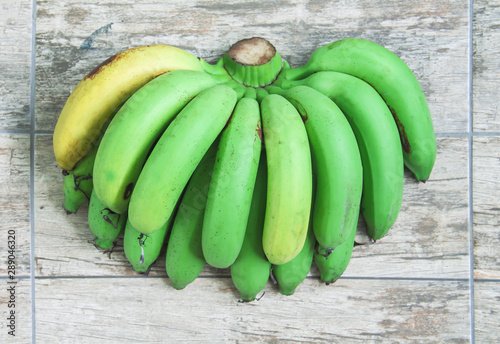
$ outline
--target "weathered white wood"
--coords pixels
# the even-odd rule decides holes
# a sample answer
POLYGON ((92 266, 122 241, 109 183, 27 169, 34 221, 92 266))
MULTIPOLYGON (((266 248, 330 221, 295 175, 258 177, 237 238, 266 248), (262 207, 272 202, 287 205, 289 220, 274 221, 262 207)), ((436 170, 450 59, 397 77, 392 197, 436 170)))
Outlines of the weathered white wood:
POLYGON ((99 342, 154 343, 278 343, 302 342, 309 343, 413 343, 417 342, 434 343, 467 343, 469 338, 468 297, 468 286, 466 282, 450 282, 341 279, 329 287, 308 278, 293 296, 282 296, 271 283, 266 287, 264 296, 258 301, 250 303, 239 303, 237 292, 227 279, 203 278, 181 291, 174 290, 161 278, 78 278, 74 279, 45 279, 37 281, 36 291, 37 299, 37 342, 59 343, 64 342, 93 343, 99 342))
POLYGON ((411 67, 420 81, 427 97, 437 132, 464 132, 467 128, 468 1, 446 1, 418 2, 406 0, 396 2, 379 1, 312 1, 300 0, 289 2, 201 1, 158 1, 137 2, 131 0, 94 2, 81 0, 59 1, 38 3, 37 22, 37 128, 51 131, 66 99, 81 78, 106 58, 122 50, 139 45, 160 43, 178 46, 210 62, 215 62, 237 40, 261 35, 271 41, 282 55, 294 66, 304 64, 312 51, 322 45, 347 36, 366 38, 382 44, 396 53, 411 67))
POLYGON ((500 283, 496 282, 476 282, 474 286, 475 306, 475 329, 476 343, 481 344, 496 343, 500 337, 500 328, 498 325, 498 314, 500 314, 500 304, 499 300, 500 290, 500 283))
POLYGON ((30 234, 29 217, 29 135, 0 135, 0 232, 2 236, 0 252, 0 276, 7 277, 7 260, 9 253, 8 241, 14 241, 15 249, 15 272, 16 276, 29 276, 30 272, 30 244, 31 238, 30 234), (9 237, 9 230, 13 232, 14 238, 9 237))
POLYGON ((473 175, 473 185, 474 195, 473 199, 474 243, 474 272, 475 278, 495 279, 500 280, 500 185, 499 177, 500 173, 500 138, 496 137, 486 138, 474 138, 473 145, 473 159, 474 164, 473 175))
POLYGON ((31 0, 4 0, 0 2, 0 129, 28 129, 30 125, 30 76, 31 54, 31 23, 32 13, 31 0))
MULTIPOLYGON (((468 278, 469 270, 468 239, 468 199, 467 140, 460 138, 439 138, 438 143, 438 152, 435 166, 429 180, 425 183, 416 182, 412 175, 406 170, 402 208, 395 224, 386 237, 371 245, 357 246, 354 251, 354 257, 346 274, 366 276, 397 276, 431 278, 468 278)), ((368 238, 360 235, 357 241, 368 242, 368 238)))
POLYGON ((474 3, 474 32, 473 36, 474 42, 474 54, 473 65, 474 69, 473 78, 473 101, 474 119, 473 123, 475 131, 487 131, 500 132, 500 108, 499 104, 500 94, 500 64, 499 60, 500 48, 500 27, 499 23, 500 13, 500 0, 476 0, 474 3))
POLYGON ((63 191, 62 184, 63 178, 62 171, 56 164, 53 152, 51 136, 45 135, 36 137, 35 172, 35 240, 36 244, 35 255, 36 270, 38 276, 77 275, 111 275, 124 274, 126 261, 123 252, 119 255, 113 254, 111 260, 108 255, 98 251, 89 241, 94 238, 88 227, 87 212, 88 207, 84 206, 75 214, 67 215, 62 206, 63 198, 63 191))
POLYGON ((25 344, 31 342, 32 334, 31 296, 31 284, 29 279, 25 278, 16 279, 14 284, 8 284, 6 280, 1 280, 2 289, 0 293, 0 315, 1 319, 0 324, 0 343, 25 344), (12 286, 15 299, 11 299, 11 291, 9 290, 12 286), (14 304, 16 307, 8 307, 10 301, 12 301, 10 305, 14 304), (14 331, 15 337, 9 334, 13 329, 14 331), (13 315, 14 319, 7 319, 12 317, 13 315), (11 324, 11 320, 14 320, 13 324, 11 324), (10 327, 10 325, 14 325, 14 328, 10 327), (14 314, 10 313, 14 310, 14 314))

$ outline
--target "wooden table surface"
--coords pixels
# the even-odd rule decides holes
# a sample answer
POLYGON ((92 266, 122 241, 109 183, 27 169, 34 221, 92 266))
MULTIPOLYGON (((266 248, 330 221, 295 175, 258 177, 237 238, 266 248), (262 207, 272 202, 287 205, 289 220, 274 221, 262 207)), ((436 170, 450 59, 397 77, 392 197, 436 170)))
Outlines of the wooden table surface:
MULTIPOLYGON (((173 1, 1 0, 0 21, 0 177, 1 187, 0 342, 5 343, 354 343, 497 343, 500 337, 500 224, 500 190, 497 176, 500 171, 500 62, 500 0, 453 1, 373 0, 333 1, 304 0, 284 1, 195 0, 173 1), (72 89, 87 72, 112 54, 134 46, 158 43, 178 46, 210 62, 216 61, 235 41, 259 35, 270 40, 293 67, 305 63, 311 52, 320 46, 344 37, 360 37, 380 43, 399 55, 416 74, 428 100, 437 136, 438 148, 436 166, 428 182, 418 184, 406 171, 402 211, 388 236, 373 245, 357 246, 347 272, 333 285, 320 284, 316 267, 292 296, 282 296, 270 280, 260 301, 241 303, 227 271, 205 267, 200 278, 180 292, 169 286, 162 255, 148 276, 136 274, 125 259, 121 243, 111 255, 103 254, 87 242, 91 237, 84 208, 74 215, 66 215, 62 208, 62 175, 52 152, 52 133, 59 113, 72 89), (9 281, 8 250, 8 233, 15 234, 15 278, 9 281), (15 338, 9 332, 11 310, 15 310, 15 338)), ((367 240, 361 222, 357 240, 367 240)))

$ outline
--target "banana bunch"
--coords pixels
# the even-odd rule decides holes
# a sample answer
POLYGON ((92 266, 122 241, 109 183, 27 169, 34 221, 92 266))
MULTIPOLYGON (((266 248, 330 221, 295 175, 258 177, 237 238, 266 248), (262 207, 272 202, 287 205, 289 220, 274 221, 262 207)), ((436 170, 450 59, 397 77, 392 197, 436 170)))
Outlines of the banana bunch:
POLYGON ((238 42, 214 65, 178 48, 164 45, 143 46, 123 51, 105 61, 84 77, 72 92, 62 110, 54 131, 53 142, 56 161, 63 170, 64 210, 73 214, 84 202, 89 202, 89 225, 95 246, 109 251, 122 233, 125 255, 135 271, 146 274, 165 249, 166 272, 174 289, 182 289, 194 281, 206 265, 219 269, 229 268, 232 280, 243 301, 255 300, 271 278, 283 294, 293 294, 315 263, 324 282, 332 283, 344 273, 352 255, 360 215, 364 218, 368 235, 374 240, 382 239, 395 223, 402 204, 404 167, 408 168, 420 182, 429 179, 436 156, 436 139, 427 103, 416 77, 402 60, 384 47, 364 39, 348 38, 320 47, 303 66, 292 68, 266 39, 252 38, 238 42))

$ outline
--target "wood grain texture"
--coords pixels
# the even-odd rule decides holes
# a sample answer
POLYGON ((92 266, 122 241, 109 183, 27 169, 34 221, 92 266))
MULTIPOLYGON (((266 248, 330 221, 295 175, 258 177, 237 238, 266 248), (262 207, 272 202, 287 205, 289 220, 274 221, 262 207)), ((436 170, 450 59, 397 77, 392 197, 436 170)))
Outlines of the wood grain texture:
POLYGON ((500 281, 500 258, 499 254, 500 238, 500 182, 498 178, 500 174, 500 138, 496 137, 474 138, 473 145, 473 185, 474 195, 473 199, 474 237, 474 274, 476 278, 496 279, 500 281))
POLYGON ((30 76, 31 54, 31 23, 32 13, 31 0, 19 0, 5 1, 0 2, 0 114, 0 129, 28 129, 30 126, 30 76))
POLYGON ((98 64, 113 54, 133 46, 160 43, 178 46, 213 63, 226 52, 230 45, 243 38, 262 36, 271 41, 282 55, 294 66, 305 63, 314 49, 338 39, 348 37, 361 37, 380 43, 396 53, 409 65, 420 81, 427 97, 437 132, 464 132, 467 128, 467 80, 468 40, 467 1, 415 2, 411 0, 398 1, 396 7, 393 2, 360 0, 327 2, 302 0, 265 2, 251 1, 210 1, 192 0, 183 2, 171 1, 103 1, 98 3, 80 0, 62 1, 38 1, 37 20, 37 62, 36 73, 37 129, 52 130, 66 99, 79 80, 98 64))
POLYGON ((268 284, 265 295, 258 301, 250 303, 238 303, 237 292, 227 279, 201 278, 182 291, 173 290, 162 278, 92 278, 87 279, 45 279, 37 281, 37 342, 52 343, 70 342, 87 343, 105 342, 110 343, 287 343, 295 342, 313 343, 441 343, 446 342, 467 343, 469 338, 468 299, 468 284, 463 282, 400 281, 387 280, 340 280, 333 285, 327 286, 309 278, 293 296, 281 296, 274 285, 268 284), (72 290, 62 295, 59 290, 72 290))
MULTIPOLYGON (((435 167, 427 183, 418 183, 410 173, 406 171, 401 211, 396 222, 386 237, 371 245, 359 246, 355 248, 354 257, 346 274, 351 275, 392 277, 397 276, 431 278, 468 278, 469 270, 468 241, 468 228, 467 143, 466 139, 456 138, 439 138, 438 143, 438 150, 435 167)), ((369 242, 368 237, 361 234, 357 237, 357 242, 369 242)), ((359 232, 363 233, 363 227, 359 232)))
POLYGON ((473 42, 474 46, 473 73, 473 101, 474 119, 473 123, 475 131, 479 131, 500 132, 500 86, 500 60, 498 57, 500 53, 500 27, 499 23, 500 13, 500 0, 476 0, 474 3, 474 27, 473 42))
POLYGON ((500 337, 500 328, 498 325, 498 314, 500 314, 500 283, 484 282, 476 282, 474 286, 475 304, 475 327, 476 343, 481 344, 496 343, 500 337))
POLYGON ((35 239, 36 243, 35 254, 36 274, 40 276, 75 275, 120 275, 127 271, 124 267, 127 263, 123 253, 119 255, 112 255, 112 260, 106 252, 98 251, 90 242, 94 238, 88 226, 87 212, 88 208, 84 206, 75 214, 67 215, 62 206, 63 198, 62 182, 63 178, 62 171, 55 162, 52 145, 52 136, 45 135, 36 137, 35 170, 35 228, 35 239))
POLYGON ((3 343, 22 344, 31 343, 32 333, 31 299, 31 284, 29 279, 25 278, 17 279, 15 284, 7 284, 3 279, 0 283, 2 283, 2 288, 0 292, 0 315, 1 319, 0 324, 0 342, 3 343), (11 310, 15 311, 15 326, 14 337, 8 333, 12 328, 7 327, 10 323, 7 318, 11 317, 11 310), (7 289, 14 285, 15 293, 15 308, 8 308, 7 303, 11 300, 9 291, 7 289))
POLYGON ((9 230, 13 230, 15 237, 14 239, 16 248, 16 276, 29 276, 30 272, 30 240, 31 242, 29 218, 29 135, 0 135, 0 233, 2 233, 2 237, 0 253, 0 276, 7 276, 8 240, 13 240, 8 235, 9 230))

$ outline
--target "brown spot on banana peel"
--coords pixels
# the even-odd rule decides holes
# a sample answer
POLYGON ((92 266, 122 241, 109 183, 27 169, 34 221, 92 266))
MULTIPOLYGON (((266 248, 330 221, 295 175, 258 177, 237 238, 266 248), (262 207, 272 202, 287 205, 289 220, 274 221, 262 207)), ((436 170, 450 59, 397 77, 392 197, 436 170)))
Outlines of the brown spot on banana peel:
POLYGON ((411 151, 411 146, 408 139, 404 126, 399 119, 395 110, 390 106, 388 106, 389 109, 397 125, 399 133, 400 133, 400 138, 403 150, 410 155, 411 151))
POLYGON ((233 116, 235 111, 236 107, 234 107, 231 113, 231 114, 226 122, 226 123, 221 132, 224 132, 228 127, 231 122, 233 116))
POLYGON ((164 74, 169 72, 170 71, 165 71, 163 72, 162 72, 154 76, 153 75, 153 79, 154 79, 164 74))
MULTIPOLYGON (((92 79, 101 72, 102 69, 106 66, 112 64, 112 63, 121 59, 131 53, 132 51, 141 50, 144 48, 146 48, 150 46, 148 45, 143 47, 139 47, 132 49, 126 50, 118 53, 110 57, 101 63, 97 66, 85 76, 83 80, 92 79)), ((162 75, 160 74, 155 77, 162 75)))
POLYGON ((129 183, 126 187, 124 192, 123 199, 125 200, 131 197, 132 192, 134 187, 134 183, 129 183))
MULTIPOLYGON (((223 129, 222 128, 222 132, 226 130, 231 122, 231 120, 233 116, 233 114, 231 114, 231 115, 228 119, 223 129)), ((233 112, 234 114, 234 109, 233 112)))
POLYGON ((412 153, 411 152, 411 146, 409 142, 407 134, 404 126, 399 119, 399 118, 395 109, 390 106, 385 100, 385 99, 379 91, 370 83, 369 83, 365 80, 369 85, 373 87, 382 98, 386 104, 392 115, 396 123, 399 133, 402 146, 403 150, 408 154, 412 153))
POLYGON ((91 79, 92 79, 101 72, 101 71, 106 65, 110 64, 114 61, 122 57, 121 55, 120 57, 120 53, 119 53, 110 57, 101 63, 97 66, 84 77, 84 80, 91 79))
POLYGON ((299 101, 296 100, 295 99, 293 104, 295 108, 296 108, 300 115, 304 123, 308 120, 308 116, 307 112, 304 107, 303 107, 299 101))
POLYGON ((257 125, 257 126, 256 130, 257 134, 259 137, 262 142, 263 140, 263 133, 262 128, 259 122, 257 125))

